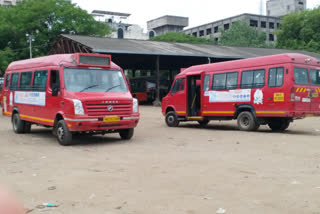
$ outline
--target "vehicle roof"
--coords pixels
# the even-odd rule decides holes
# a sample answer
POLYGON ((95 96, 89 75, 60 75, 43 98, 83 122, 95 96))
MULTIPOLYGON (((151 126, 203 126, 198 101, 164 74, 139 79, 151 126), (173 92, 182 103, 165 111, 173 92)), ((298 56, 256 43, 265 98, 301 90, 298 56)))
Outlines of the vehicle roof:
POLYGON ((217 71, 222 71, 236 69, 240 69, 252 67, 271 65, 273 64, 290 63, 303 64, 316 66, 320 66, 320 62, 316 58, 306 55, 294 53, 286 53, 288 54, 283 54, 267 56, 254 58, 244 59, 231 61, 223 62, 208 64, 198 65, 190 67, 184 70, 176 76, 192 75, 201 74, 202 72, 217 71), (308 63, 305 62, 308 58, 308 63))
MULTIPOLYGON (((45 56, 36 58, 17 61, 10 63, 6 71, 7 72, 9 72, 17 70, 25 70, 43 67, 55 66, 59 66, 62 65, 68 67, 68 66, 72 67, 77 66, 76 55, 80 53, 76 53, 74 54, 61 54, 45 56)), ((113 69, 120 69, 120 67, 114 63, 112 61, 111 64, 110 68, 113 69)), ((95 54, 98 55, 100 54, 95 54)))

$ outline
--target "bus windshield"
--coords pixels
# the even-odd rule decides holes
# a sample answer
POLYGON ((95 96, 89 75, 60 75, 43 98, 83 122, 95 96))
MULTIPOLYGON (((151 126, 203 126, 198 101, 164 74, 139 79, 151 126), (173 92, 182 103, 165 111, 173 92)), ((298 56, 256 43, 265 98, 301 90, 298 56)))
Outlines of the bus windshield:
POLYGON ((113 70, 91 69, 69 68, 65 68, 64 71, 65 89, 71 92, 127 92, 128 90, 126 85, 121 70, 113 70))

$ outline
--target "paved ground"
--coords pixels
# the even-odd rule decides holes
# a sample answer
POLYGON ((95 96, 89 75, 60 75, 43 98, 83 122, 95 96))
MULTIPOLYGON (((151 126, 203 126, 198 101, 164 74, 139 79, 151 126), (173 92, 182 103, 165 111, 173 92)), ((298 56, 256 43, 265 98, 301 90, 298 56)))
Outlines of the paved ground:
POLYGON ((49 129, 34 127, 31 134, 17 135, 13 133, 9 119, 0 117, 0 182, 8 186, 15 192, 27 208, 32 209, 31 214, 43 213, 54 214, 66 213, 93 214, 118 214, 214 214, 221 207, 228 213, 246 214, 251 213, 297 213, 320 214, 320 118, 310 118, 294 122, 286 133, 272 133, 267 127, 263 127, 257 132, 242 132, 237 130, 235 121, 229 122, 211 122, 207 128, 200 128, 194 123, 187 123, 177 128, 167 128, 158 107, 140 107, 141 120, 133 139, 128 142, 121 141, 117 134, 103 136, 77 138, 75 146, 65 147, 59 146, 49 129), (60 207, 39 209, 35 207, 45 202, 54 202, 60 207))

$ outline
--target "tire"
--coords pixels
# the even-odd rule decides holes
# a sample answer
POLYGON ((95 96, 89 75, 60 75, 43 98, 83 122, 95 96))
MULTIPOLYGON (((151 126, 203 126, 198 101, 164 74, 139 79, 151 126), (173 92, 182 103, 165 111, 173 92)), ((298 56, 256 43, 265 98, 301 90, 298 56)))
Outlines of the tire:
POLYGON ((290 121, 286 119, 274 119, 269 123, 268 124, 269 128, 273 131, 282 131, 286 130, 289 126, 290 125, 290 121))
POLYGON ((206 126, 209 122, 209 120, 201 120, 203 121, 198 121, 199 125, 202 127, 206 126))
POLYGON ((119 134, 122 140, 130 140, 132 138, 134 133, 134 129, 132 128, 128 129, 121 130, 120 129, 119 134))
POLYGON ((13 131, 18 134, 25 133, 25 121, 21 120, 19 114, 20 113, 14 113, 12 117, 12 121, 13 131))
POLYGON ((56 133, 57 139, 60 145, 65 146, 67 146, 71 144, 72 142, 72 134, 69 130, 64 120, 59 120, 57 124, 56 133))
POLYGON ((261 125, 257 123, 254 117, 251 112, 245 111, 240 113, 237 119, 238 128, 243 131, 252 131, 257 130, 260 126, 261 125))
POLYGON ((178 118, 176 113, 173 111, 171 111, 167 113, 165 117, 165 119, 167 126, 172 127, 177 127, 179 124, 178 118))
POLYGON ((30 133, 31 131, 31 126, 32 124, 28 122, 25 122, 24 127, 24 133, 30 133))

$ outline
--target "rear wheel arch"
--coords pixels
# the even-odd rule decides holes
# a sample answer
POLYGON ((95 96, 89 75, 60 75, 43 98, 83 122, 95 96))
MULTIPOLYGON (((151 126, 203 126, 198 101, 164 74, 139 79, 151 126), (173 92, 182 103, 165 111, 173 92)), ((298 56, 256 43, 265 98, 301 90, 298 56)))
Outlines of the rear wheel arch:
POLYGON ((256 112, 253 106, 249 104, 244 104, 240 105, 235 105, 236 109, 234 116, 234 119, 238 119, 237 118, 241 112, 247 111, 252 113, 256 121, 259 122, 257 117, 256 112))

